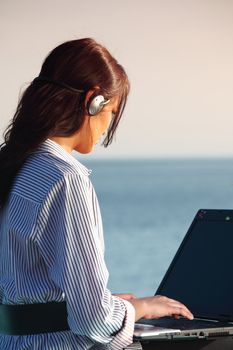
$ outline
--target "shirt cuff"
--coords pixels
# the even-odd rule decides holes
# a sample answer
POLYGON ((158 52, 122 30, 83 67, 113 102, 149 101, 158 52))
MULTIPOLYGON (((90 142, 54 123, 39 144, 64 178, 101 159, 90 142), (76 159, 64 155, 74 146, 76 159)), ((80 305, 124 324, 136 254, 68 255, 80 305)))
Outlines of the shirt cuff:
POLYGON ((111 350, 116 350, 125 348, 133 342, 133 336, 135 321, 135 309, 131 303, 127 301, 120 298, 119 298, 124 304, 126 311, 125 318, 121 330, 114 336, 112 341, 108 344, 108 349, 111 350))

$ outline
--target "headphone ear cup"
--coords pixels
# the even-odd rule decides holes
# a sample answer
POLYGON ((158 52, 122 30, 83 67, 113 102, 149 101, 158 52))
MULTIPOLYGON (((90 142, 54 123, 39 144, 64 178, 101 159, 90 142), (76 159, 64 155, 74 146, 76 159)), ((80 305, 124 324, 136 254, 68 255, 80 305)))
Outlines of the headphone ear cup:
POLYGON ((99 113, 103 108, 105 104, 109 102, 110 101, 106 101, 103 95, 93 95, 95 96, 91 96, 87 104, 87 110, 89 115, 92 116, 93 116, 99 113))

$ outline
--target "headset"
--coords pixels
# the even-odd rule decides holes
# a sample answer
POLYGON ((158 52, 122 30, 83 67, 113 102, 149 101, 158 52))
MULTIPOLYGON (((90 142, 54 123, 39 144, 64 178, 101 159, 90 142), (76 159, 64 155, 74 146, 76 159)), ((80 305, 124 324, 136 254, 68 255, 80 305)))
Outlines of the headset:
POLYGON ((88 103, 87 104, 87 109, 88 113, 90 116, 94 116, 96 115, 103 109, 104 105, 108 104, 110 101, 111 100, 106 100, 103 95, 97 95, 94 93, 89 99, 88 103))
MULTIPOLYGON (((93 93, 89 99, 87 103, 87 109, 88 113, 90 116, 94 116, 98 114, 103 108, 104 106, 110 102, 110 100, 109 99, 105 99, 104 96, 96 93, 93 93)), ((82 93, 86 91, 74 88, 60 81, 51 79, 44 76, 37 76, 33 81, 33 82, 37 82, 38 81, 50 83, 66 89, 70 91, 78 93, 82 93)))

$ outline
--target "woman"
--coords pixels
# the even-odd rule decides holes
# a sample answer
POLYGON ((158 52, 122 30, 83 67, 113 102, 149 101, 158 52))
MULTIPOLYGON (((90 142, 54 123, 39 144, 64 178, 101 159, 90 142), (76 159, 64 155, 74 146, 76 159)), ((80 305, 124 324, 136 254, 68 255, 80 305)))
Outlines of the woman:
POLYGON ((104 259, 104 248, 101 217, 97 199, 89 177, 89 171, 78 161, 70 155, 73 150, 83 153, 89 153, 101 137, 105 134, 104 146, 108 146, 112 140, 125 106, 129 89, 129 82, 124 70, 106 49, 91 39, 81 39, 63 43, 54 49, 44 61, 39 76, 33 80, 22 96, 11 124, 5 134, 5 142, 1 145, 0 158, 1 169, 0 180, 1 223, 0 230, 0 312, 0 349, 88 349, 98 347, 112 349, 121 349, 132 342, 134 322, 142 317, 155 318, 167 315, 182 316, 192 318, 190 311, 180 303, 165 297, 136 298, 131 294, 114 295, 107 289, 108 273, 104 259))

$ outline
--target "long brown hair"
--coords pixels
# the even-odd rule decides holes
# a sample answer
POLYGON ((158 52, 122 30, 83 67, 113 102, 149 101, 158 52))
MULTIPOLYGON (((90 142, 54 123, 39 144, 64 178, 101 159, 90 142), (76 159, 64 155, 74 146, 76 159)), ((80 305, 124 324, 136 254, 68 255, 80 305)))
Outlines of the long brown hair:
POLYGON ((66 42, 58 46, 48 54, 42 66, 39 76, 46 77, 45 81, 34 79, 22 95, 11 123, 4 133, 4 142, 0 147, 0 206, 5 203, 16 175, 26 160, 49 136, 69 136, 73 134, 82 126, 86 112, 84 104, 86 92, 98 85, 99 91, 107 100, 115 96, 119 97, 119 103, 118 110, 113 119, 103 144, 107 147, 111 143, 125 106, 129 90, 129 81, 123 68, 112 56, 107 49, 90 38, 85 38, 66 42), (50 81, 60 82, 65 85, 54 84, 50 81), (67 89, 65 84, 78 91, 67 89))

